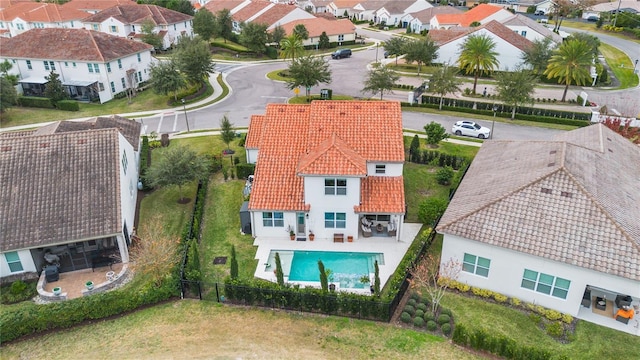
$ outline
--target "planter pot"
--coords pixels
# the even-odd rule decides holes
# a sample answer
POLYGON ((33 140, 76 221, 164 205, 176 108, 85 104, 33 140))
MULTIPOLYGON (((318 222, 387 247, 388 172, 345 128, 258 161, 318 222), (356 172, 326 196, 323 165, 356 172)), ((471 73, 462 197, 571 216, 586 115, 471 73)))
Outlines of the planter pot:
POLYGON ((88 290, 92 290, 94 287, 94 285, 92 281, 89 281, 85 283, 85 285, 87 289, 88 290))
POLYGON ((55 296, 59 296, 61 293, 61 287, 54 287, 53 289, 53 293, 55 296))
POLYGON ((349 242, 353 242, 353 236, 349 236, 347 237, 348 241, 349 242))
POLYGON ((329 290, 333 292, 334 290, 335 292, 336 286, 335 284, 329 284, 329 290))
POLYGON ((291 235, 290 238, 290 240, 293 240, 291 241, 295 240, 295 235, 291 235))
POLYGON ((310 241, 314 241, 315 235, 313 234, 309 234, 309 237, 310 241))

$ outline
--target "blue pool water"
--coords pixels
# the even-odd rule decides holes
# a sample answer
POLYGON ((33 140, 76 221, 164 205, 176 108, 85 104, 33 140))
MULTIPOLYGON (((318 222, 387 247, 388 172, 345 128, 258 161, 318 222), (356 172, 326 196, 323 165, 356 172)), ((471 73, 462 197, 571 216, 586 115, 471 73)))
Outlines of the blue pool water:
MULTIPOLYGON (((289 269, 288 278, 289 281, 299 281, 320 282, 319 278, 318 261, 322 259, 325 269, 331 269, 334 283, 339 283, 341 288, 364 288, 366 285, 360 282, 361 276, 366 276, 371 279, 374 273, 374 263, 377 259, 379 265, 384 265, 384 258, 382 253, 362 253, 340 252, 306 251, 287 251, 293 255, 289 257, 280 250, 281 261, 283 261, 283 270, 289 269), (284 262, 290 260, 290 266, 284 262)), ((270 258, 275 255, 276 251, 272 251, 270 258)))

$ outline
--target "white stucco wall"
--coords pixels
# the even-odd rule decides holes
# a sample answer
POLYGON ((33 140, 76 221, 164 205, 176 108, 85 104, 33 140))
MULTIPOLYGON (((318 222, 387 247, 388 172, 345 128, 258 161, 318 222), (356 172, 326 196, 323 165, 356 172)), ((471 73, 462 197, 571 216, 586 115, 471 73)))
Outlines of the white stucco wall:
POLYGON ((640 298, 640 282, 612 275, 530 255, 499 247, 486 244, 452 235, 445 234, 443 244, 441 260, 445 262, 452 258, 462 262, 465 253, 486 258, 491 260, 488 278, 461 271, 458 281, 477 287, 491 290, 509 296, 575 316, 578 314, 585 288, 589 285, 608 290, 612 292, 629 295, 635 298, 640 298), (531 270, 566 279, 572 281, 566 299, 562 299, 520 287, 525 268, 531 270))
POLYGON ((357 228, 358 216, 354 212, 354 206, 360 204, 360 178, 336 177, 338 178, 347 178, 347 195, 325 195, 324 186, 324 181, 325 177, 319 177, 305 176, 304 181, 304 195, 305 203, 310 204, 309 218, 307 222, 308 226, 318 237, 331 238, 334 233, 344 233, 345 237, 351 235, 357 238, 357 228), (325 212, 346 213, 346 228, 325 228, 324 219, 325 212))
POLYGON ((246 159, 247 163, 251 164, 255 164, 257 162, 258 154, 258 149, 246 149, 246 159))
POLYGON ((296 9, 287 14, 283 17, 273 24, 268 24, 269 26, 267 30, 272 30, 278 25, 283 25, 288 23, 292 21, 304 19, 311 19, 316 17, 314 15, 300 8, 296 8, 296 9))
POLYGON ((402 176, 403 168, 403 163, 397 163, 375 162, 367 162, 367 174, 370 176, 385 176, 389 177, 402 176), (376 174, 376 165, 385 165, 385 174, 376 174))
POLYGON ((523 32, 525 32, 525 33, 524 37, 529 40, 533 42, 534 41, 545 38, 546 37, 527 26, 522 26, 506 25, 507 27, 518 34, 522 36, 523 32))
POLYGON ((134 226, 135 211, 137 196, 138 168, 138 159, 139 154, 135 151, 132 145, 119 133, 119 152, 120 198, 122 222, 121 229, 126 225, 130 235, 134 226), (123 166, 123 154, 126 154, 127 159, 126 166, 127 164, 126 172, 123 166))
POLYGON ((18 250, 17 253, 20 259, 21 264, 23 268, 23 271, 15 272, 11 272, 4 253, 0 253, 0 277, 4 277, 17 274, 28 272, 35 272, 37 271, 30 252, 29 250, 18 250))
POLYGON ((263 211, 251 211, 252 221, 252 230, 254 236, 269 237, 288 238, 289 236, 288 227, 290 226, 296 231, 295 225, 296 225, 296 212, 283 212, 283 226, 277 226, 271 227, 263 225, 263 211))

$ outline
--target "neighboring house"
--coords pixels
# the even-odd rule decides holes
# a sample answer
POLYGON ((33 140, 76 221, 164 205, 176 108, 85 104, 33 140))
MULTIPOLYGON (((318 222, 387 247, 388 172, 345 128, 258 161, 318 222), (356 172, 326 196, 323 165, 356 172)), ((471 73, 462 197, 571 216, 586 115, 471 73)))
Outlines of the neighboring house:
POLYGON ((354 7, 359 4, 367 1, 360 0, 334 0, 326 6, 328 12, 332 13, 335 17, 341 17, 345 15, 345 11, 350 17, 354 11, 354 7))
POLYGON ((600 17, 600 13, 610 13, 615 14, 618 10, 618 8, 620 12, 627 12, 631 13, 636 14, 640 12, 640 2, 631 0, 621 0, 623 1, 606 2, 595 5, 584 11, 581 18, 586 19, 591 16, 595 16, 600 17))
POLYGON ((83 20, 85 29, 107 33, 119 37, 140 40, 143 35, 142 28, 145 21, 151 21, 154 25, 153 32, 161 37, 163 49, 167 49, 178 43, 180 37, 193 37, 192 21, 193 17, 179 12, 154 5, 130 4, 132 5, 118 5, 102 11, 83 20))
POLYGON ((248 207, 251 215, 252 236, 267 238, 288 238, 288 229, 292 229, 298 238, 306 238, 311 230, 318 239, 334 239, 337 234, 342 234, 344 239, 351 236, 355 239, 371 236, 371 231, 363 231, 362 221, 365 217, 382 226, 395 225, 396 234, 383 236, 396 240, 400 238, 403 227, 405 208, 403 177, 404 153, 401 110, 399 102, 333 101, 315 101, 306 105, 268 104, 265 115, 254 115, 251 120, 246 142, 248 162, 257 164, 248 207))
POLYGON ((133 229, 137 192, 140 135, 141 127, 138 122, 112 115, 81 122, 61 121, 30 131, 0 133, 0 193, 0 276, 3 282, 23 278, 36 278, 47 263, 44 257, 48 252, 59 258, 60 272, 91 268, 96 257, 108 253, 116 256, 124 263, 128 262, 129 237, 133 229))
POLYGON ((532 47, 533 43, 497 21, 492 21, 486 24, 473 28, 463 29, 459 28, 447 30, 431 30, 428 35, 433 40, 439 45, 438 56, 434 62, 439 63, 457 64, 461 51, 460 47, 470 35, 476 35, 489 36, 496 45, 494 49, 498 54, 499 66, 493 70, 502 71, 513 70, 522 63, 522 56, 524 52, 532 47))
POLYGON ((20 2, 10 7, 0 11, 0 32, 5 36, 12 37, 33 29, 54 28, 82 28, 82 19, 86 18, 88 14, 82 11, 63 7, 59 5, 51 3, 27 2, 20 2))
POLYGON ((275 5, 268 1, 259 0, 257 1, 252 1, 235 12, 231 14, 232 16, 232 21, 233 31, 239 34, 241 31, 241 27, 242 23, 247 22, 251 22, 252 19, 262 14, 275 5))
POLYGON ((527 12, 528 8, 532 6, 536 8, 534 12, 540 11, 544 12, 545 15, 549 14, 553 12, 554 4, 553 0, 521 0, 519 1, 511 2, 510 5, 513 10, 517 12, 523 13, 527 12))
POLYGON ((118 5, 123 5, 134 4, 137 2, 134 0, 72 0, 62 5, 63 8, 70 9, 80 10, 90 14, 95 14, 99 12, 118 5))
POLYGON ((403 22, 407 22, 413 33, 419 33, 424 30, 431 30, 430 22, 433 17, 438 14, 462 14, 463 12, 456 7, 448 6, 438 6, 429 8, 416 12, 405 15, 402 19, 403 22))
POLYGON ((325 32, 329 39, 329 42, 341 46, 344 42, 355 41, 356 31, 355 25, 348 19, 339 19, 329 20, 322 18, 315 18, 311 19, 297 20, 282 25, 283 30, 289 35, 293 33, 293 30, 296 25, 303 24, 309 33, 309 38, 303 41, 303 46, 318 46, 322 32, 325 32))
POLYGON ((408 21, 400 21, 407 14, 434 7, 425 0, 416 0, 414 1, 390 1, 385 4, 375 12, 375 15, 378 23, 382 23, 399 27, 404 28, 408 27, 408 21))
POLYGON ((511 12, 502 8, 502 7, 486 4, 481 4, 461 14, 437 14, 431 19, 430 23, 431 29, 448 29, 454 27, 469 27, 472 23, 477 22, 481 24, 485 24, 494 20, 500 21, 513 16, 511 12))
POLYGON ((306 1, 301 1, 297 4, 303 9, 306 10, 310 10, 310 12, 315 13, 323 13, 327 11, 327 6, 333 1, 329 0, 308 0, 306 1))
POLYGON ((47 77, 52 70, 60 75, 60 79, 71 98, 83 101, 98 99, 102 103, 111 100, 117 94, 131 88, 135 89, 140 83, 149 80, 149 67, 154 61, 151 55, 152 46, 144 43, 84 29, 34 29, 5 41, 0 49, 0 61, 7 59, 13 66, 9 72, 19 76, 20 92, 28 96, 43 96, 47 77))
POLYGON ((532 19, 522 14, 517 14, 500 22, 501 23, 518 34, 531 41, 541 40, 544 38, 549 38, 558 45, 563 41, 563 37, 548 28, 532 19))
POLYGON ((273 30, 276 26, 285 24, 294 21, 299 21, 305 19, 316 19, 316 17, 308 12, 294 5, 284 4, 272 4, 274 5, 258 16, 251 18, 249 22, 254 22, 260 24, 267 24, 267 30, 273 30))
POLYGON ((561 134, 551 141, 495 141, 484 144, 473 161, 436 229, 444 237, 441 257, 443 264, 451 259, 459 261, 463 266, 457 281, 476 287, 487 289, 534 304, 540 305, 575 317, 640 336, 637 316, 627 324, 614 320, 614 315, 622 305, 615 300, 630 295, 631 305, 640 305, 640 157, 640 148, 600 123, 561 134))
POLYGON ((377 1, 373 0, 371 1, 364 1, 360 2, 354 6, 349 12, 355 15, 356 19, 360 21, 368 21, 378 23, 376 15, 377 10, 381 8, 387 1, 377 1))
POLYGON ((206 3, 203 7, 205 8, 213 14, 215 14, 220 11, 225 9, 229 10, 231 15, 235 14, 237 12, 244 7, 251 4, 251 0, 219 0, 214 1, 210 1, 206 3))

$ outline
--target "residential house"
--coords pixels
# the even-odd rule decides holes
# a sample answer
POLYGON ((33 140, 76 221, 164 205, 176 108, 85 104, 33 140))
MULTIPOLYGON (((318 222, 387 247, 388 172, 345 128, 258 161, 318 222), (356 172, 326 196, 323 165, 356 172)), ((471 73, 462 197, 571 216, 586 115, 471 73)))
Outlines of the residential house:
POLYGON ((608 13, 615 14, 618 10, 621 12, 626 12, 636 14, 640 12, 640 2, 632 0, 620 0, 622 1, 609 2, 605 2, 598 4, 592 6, 586 10, 582 14, 582 18, 586 19, 592 16, 600 17, 600 13, 608 13))
POLYGON ((266 115, 252 115, 246 142, 248 162, 257 164, 248 207, 251 215, 252 236, 267 238, 288 238, 289 228, 300 238, 306 238, 312 229, 317 240, 352 237, 358 239, 372 236, 371 228, 362 224, 372 221, 382 229, 390 226, 396 230, 395 234, 386 231, 379 234, 392 240, 399 239, 402 231, 405 210, 404 189, 402 172, 404 159, 401 110, 399 102, 333 101, 315 101, 306 105, 267 104, 266 115))
POLYGON ((541 40, 544 38, 550 38, 554 43, 559 44, 562 42, 563 38, 559 34, 555 33, 547 27, 524 15, 520 14, 517 14, 509 18, 499 21, 504 25, 516 33, 533 42, 537 40, 541 40))
POLYGON ((554 4, 553 0, 521 0, 517 1, 508 3, 514 11, 521 13, 526 13, 529 7, 535 7, 535 12, 542 11, 545 15, 549 14, 553 12, 554 4))
POLYGON ((88 17, 83 20, 85 29, 103 32, 112 35, 124 38, 134 39, 140 41, 143 35, 142 27, 145 22, 151 21, 154 25, 153 32, 159 36, 162 40, 162 49, 166 49, 176 45, 181 37, 193 37, 193 32, 192 21, 193 17, 179 12, 154 5, 133 4, 129 5, 119 5, 106 9, 88 17))
POLYGON ((4 282, 17 279, 36 278, 49 261, 58 263, 60 272, 90 268, 108 256, 124 263, 129 261, 128 248, 133 227, 137 193, 139 150, 141 125, 134 121, 116 116, 95 118, 84 122, 61 121, 30 131, 0 133, 0 199, 0 277, 4 282))
POLYGON ((337 17, 341 17, 345 15, 345 12, 350 18, 353 14, 352 13, 355 6, 364 2, 361 0, 334 0, 326 6, 327 12, 333 13, 332 14, 337 17))
POLYGON ((276 4, 266 1, 258 0, 260 1, 252 1, 235 12, 231 14, 232 16, 232 21, 233 31, 239 34, 241 30, 242 23, 247 22, 251 22, 252 19, 260 15, 265 12, 270 8, 276 4))
POLYGON ((407 14, 434 7, 430 3, 425 0, 416 0, 414 1, 390 1, 386 3, 375 12, 375 14, 378 23, 405 28, 408 26, 408 21, 401 21, 402 17, 407 14))
POLYGON ((219 0, 221 1, 215 0, 217 1, 209 1, 202 7, 210 11, 213 15, 222 10, 225 9, 229 10, 231 15, 235 14, 239 10, 248 5, 251 4, 251 0, 219 0))
POLYGON ((307 0, 305 1, 299 1, 298 4, 302 9, 310 11, 312 13, 322 13, 327 12, 327 6, 333 1, 329 0, 307 0))
POLYGON ((353 6, 352 10, 347 11, 352 17, 355 16, 357 20, 362 21, 367 21, 377 23, 378 21, 376 13, 387 1, 383 0, 379 1, 373 0, 368 1, 363 1, 353 6))
POLYGON ((149 66, 155 61, 151 55, 152 46, 144 43, 85 29, 34 29, 6 40, 0 50, 0 61, 7 59, 13 66, 9 73, 18 75, 20 86, 19 91, 28 96, 43 96, 47 78, 52 70, 57 73, 71 98, 83 101, 98 100, 103 103, 112 99, 117 94, 131 88, 135 89, 141 83, 149 79, 149 66), (73 46, 65 46, 61 44, 73 44, 73 46))
POLYGON ((437 14, 431 19, 430 23, 431 29, 448 29, 454 27, 468 27, 474 23, 486 24, 487 23, 494 20, 500 21, 514 15, 511 12, 502 8, 502 7, 486 4, 481 4, 461 14, 437 14))
POLYGON ((456 28, 448 30, 431 30, 428 35, 433 40, 439 45, 438 56, 434 62, 439 63, 457 64, 459 56, 461 52, 461 46, 469 36, 489 36, 496 45, 494 49, 498 54, 499 66, 494 70, 503 71, 512 70, 519 66, 522 62, 522 56, 524 52, 532 47, 533 43, 497 21, 493 21, 477 27, 464 29, 460 28, 456 28))
POLYGON ((272 30, 277 26, 281 26, 284 24, 294 21, 299 21, 305 19, 317 19, 314 15, 292 4, 273 4, 270 8, 263 12, 258 16, 250 18, 250 22, 268 25, 267 30, 272 30))
POLYGON ((413 33, 419 33, 425 30, 431 30, 430 22, 433 17, 438 14, 460 14, 464 12, 456 7, 448 6, 438 6, 429 8, 419 11, 407 14, 400 20, 403 22, 407 22, 413 33))
POLYGON ((90 14, 95 14, 99 12, 118 5, 127 5, 134 4, 137 2, 134 0, 70 0, 61 6, 66 9, 71 9, 80 10, 90 14))
POLYGON ((292 21, 281 26, 287 35, 293 34, 293 30, 296 25, 303 24, 309 33, 309 38, 303 41, 303 46, 318 46, 321 34, 325 32, 329 39, 329 43, 334 43, 339 46, 346 42, 351 42, 355 41, 356 31, 355 25, 348 19, 338 19, 330 20, 323 18, 315 18, 292 21))
POLYGON ((494 141, 483 144, 436 228, 444 237, 441 257, 443 264, 451 259, 461 261, 462 267, 458 280, 469 285, 490 290, 582 319, 639 336, 638 315, 629 321, 640 304, 640 192, 640 148, 600 123, 561 134, 551 141, 494 141), (625 316, 615 317, 620 309, 625 316))
POLYGON ((82 20, 88 16, 85 12, 78 10, 66 8, 53 3, 25 2, 19 2, 12 6, 0 11, 0 32, 2 36, 8 37, 12 37, 33 29, 54 28, 82 28, 82 20))

